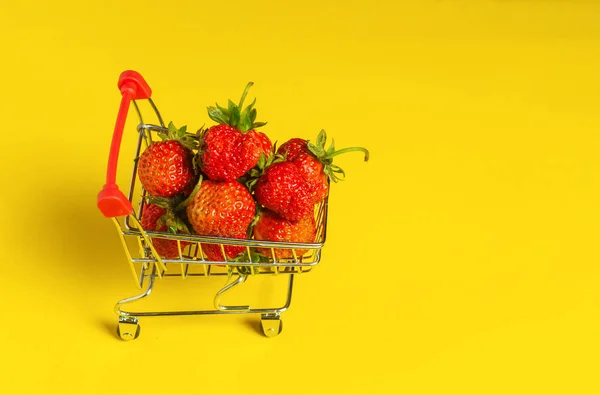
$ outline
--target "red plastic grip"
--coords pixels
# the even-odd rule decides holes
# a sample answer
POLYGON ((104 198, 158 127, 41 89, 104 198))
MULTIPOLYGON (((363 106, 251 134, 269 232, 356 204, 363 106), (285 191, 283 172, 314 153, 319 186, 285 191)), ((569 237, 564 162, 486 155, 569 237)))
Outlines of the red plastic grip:
POLYGON ((121 101, 114 130, 108 161, 106 183, 97 196, 97 206, 104 216, 109 218, 129 215, 132 211, 131 203, 128 199, 119 189, 116 183, 116 178, 118 159, 124 127, 131 101, 132 100, 139 100, 151 98, 151 89, 142 76, 138 73, 132 70, 128 70, 121 73, 118 82, 118 87, 122 95, 121 101))

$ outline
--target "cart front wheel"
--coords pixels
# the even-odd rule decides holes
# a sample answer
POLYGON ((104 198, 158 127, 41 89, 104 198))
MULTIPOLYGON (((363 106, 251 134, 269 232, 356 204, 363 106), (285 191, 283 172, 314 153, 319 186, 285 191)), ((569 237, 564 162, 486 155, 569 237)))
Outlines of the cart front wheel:
POLYGON ((279 314, 263 314, 261 317, 261 328, 264 335, 268 337, 274 337, 281 333, 283 327, 281 318, 279 314))
POLYGON ((117 334, 121 339, 126 341, 135 339, 139 337, 140 331, 140 326, 138 322, 138 318, 134 317, 120 317, 119 322, 117 328, 117 334))

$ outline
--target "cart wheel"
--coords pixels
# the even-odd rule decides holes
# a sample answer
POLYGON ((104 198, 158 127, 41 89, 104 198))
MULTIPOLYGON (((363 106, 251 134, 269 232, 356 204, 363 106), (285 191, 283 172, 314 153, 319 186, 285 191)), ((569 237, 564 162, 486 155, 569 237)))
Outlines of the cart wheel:
POLYGON ((261 327, 264 335, 268 337, 274 337, 281 333, 282 329, 282 321, 279 314, 263 314, 261 317, 261 327))
POLYGON ((140 326, 138 322, 138 318, 134 317, 120 317, 119 322, 117 328, 117 334, 121 339, 126 341, 135 339, 139 336, 140 332, 140 326))

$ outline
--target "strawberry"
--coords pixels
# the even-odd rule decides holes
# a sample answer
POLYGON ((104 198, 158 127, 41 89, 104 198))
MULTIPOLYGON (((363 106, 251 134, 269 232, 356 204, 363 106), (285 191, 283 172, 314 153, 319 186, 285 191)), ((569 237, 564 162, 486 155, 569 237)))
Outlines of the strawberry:
POLYGON ((352 147, 335 151, 333 139, 329 148, 325 150, 326 133, 323 129, 319 134, 315 145, 309 141, 298 138, 291 139, 279 147, 277 153, 284 156, 288 162, 289 161, 297 166, 308 184, 313 203, 318 203, 328 196, 330 178, 335 182, 342 180, 345 175, 344 171, 340 167, 333 164, 333 157, 347 152, 356 151, 362 151, 365 155, 364 160, 368 162, 369 156, 369 151, 361 147, 352 147), (342 178, 338 177, 337 174, 341 174, 342 178))
POLYGON ((139 157, 138 166, 138 174, 141 184, 147 192, 156 197, 172 197, 182 192, 194 180, 195 174, 193 164, 194 155, 192 150, 196 148, 197 142, 193 136, 186 134, 186 126, 178 129, 170 122, 167 133, 159 133, 160 141, 152 143, 139 157))
MULTIPOLYGON (((178 218, 176 218, 170 208, 160 207, 166 203, 159 203, 157 204, 151 203, 144 205, 141 221, 142 229, 147 230, 160 232, 183 233, 189 233, 185 224, 178 218)), ((169 240, 162 238, 152 237, 152 243, 156 251, 161 257, 169 259, 174 259, 179 257, 179 252, 176 240, 169 240)), ((181 240, 180 245, 182 250, 191 243, 182 241, 181 240)))
POLYGON ((284 156, 285 159, 291 161, 297 157, 300 151, 303 151, 307 149, 307 140, 300 138, 292 138, 284 143, 277 149, 277 153, 284 156))
POLYGON ((261 154, 263 154, 266 158, 270 155, 273 148, 273 144, 267 135, 261 132, 258 132, 254 130, 251 130, 247 133, 249 134, 259 141, 261 148, 261 154))
MULTIPOLYGON (((224 262, 223 252, 221 248, 220 244, 214 244, 202 243, 201 245, 203 253, 209 261, 224 262)), ((245 251, 245 247, 237 246, 224 245, 223 248, 228 260, 233 259, 245 251)), ((245 234, 234 237, 237 238, 244 238, 245 234)), ((223 265, 217 265, 220 266, 225 266, 223 265)))
POLYGON ((201 134, 199 152, 197 157, 199 166, 203 173, 207 175, 209 179, 217 181, 233 181, 239 178, 255 165, 260 157, 262 150, 260 142, 249 134, 243 134, 238 130, 226 124, 220 124, 210 128, 201 134))
MULTIPOLYGON (((236 181, 221 181, 203 180, 197 192, 187 204, 186 209, 188 219, 195 232, 201 235, 245 239, 248 228, 254 217, 256 210, 256 206, 251 194, 242 184, 236 181)), ((202 249, 210 261, 224 261, 223 255, 219 244, 203 244, 202 249)), ((244 251, 244 247, 232 246, 223 246, 228 259, 233 258, 244 251)))
POLYGON ((216 107, 208 107, 208 116, 218 124, 207 129, 199 131, 200 143, 199 151, 196 159, 202 172, 207 175, 209 179, 217 181, 235 181, 256 165, 262 153, 266 156, 271 152, 272 144, 265 134, 255 131, 254 129, 265 125, 265 122, 255 122, 257 112, 254 106, 256 99, 249 105, 242 110, 244 101, 248 91, 254 83, 250 82, 245 89, 238 105, 229 100, 227 109, 216 104, 216 107))
MULTIPOLYGON (((306 243, 307 242, 314 242, 316 234, 316 223, 313 215, 309 215, 294 223, 282 218, 270 210, 262 210, 258 220, 253 229, 253 235, 256 240, 263 240, 306 243)), ((293 258, 293 253, 291 249, 274 249, 275 258, 293 258)), ((258 252, 267 257, 272 257, 271 249, 267 248, 259 248, 258 252)), ((308 250, 300 250, 296 249, 296 256, 299 257, 305 254, 308 250)))
POLYGON ((290 162, 275 162, 265 168, 263 174, 259 177, 254 186, 254 192, 256 200, 262 205, 278 214, 285 219, 296 222, 313 213, 314 206, 309 186, 301 172, 296 165, 290 162))

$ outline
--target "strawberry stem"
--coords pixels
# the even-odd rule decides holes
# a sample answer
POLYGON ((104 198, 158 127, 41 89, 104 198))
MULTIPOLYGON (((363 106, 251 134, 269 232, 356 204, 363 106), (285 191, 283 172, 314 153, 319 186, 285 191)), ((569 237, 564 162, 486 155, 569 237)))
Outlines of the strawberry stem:
POLYGON ((243 93, 238 106, 239 109, 242 109, 244 101, 250 88, 253 86, 253 82, 249 82, 246 86, 243 93))
POLYGON ((326 155, 325 158, 329 159, 341 154, 354 151, 359 151, 364 153, 365 154, 364 159, 365 162, 369 160, 369 152, 367 149, 360 147, 348 147, 350 148, 345 148, 326 155))
POLYGON ((345 172, 338 166, 333 164, 333 157, 349 152, 356 151, 364 152, 364 162, 368 161, 369 157, 369 151, 362 147, 351 147, 338 150, 335 150, 335 142, 332 140, 330 147, 326 150, 325 145, 327 138, 325 130, 321 130, 318 136, 315 144, 314 144, 307 140, 306 144, 309 151, 311 153, 323 164, 323 171, 327 177, 335 182, 341 181, 345 176, 345 172), (337 175, 339 173, 341 177, 337 175))
POLYGON ((199 179, 199 180, 197 184, 190 195, 184 200, 176 206, 175 211, 178 212, 185 210, 185 209, 189 203, 190 202, 194 199, 198 192, 200 187, 203 180, 203 176, 201 175, 200 174, 199 179))

